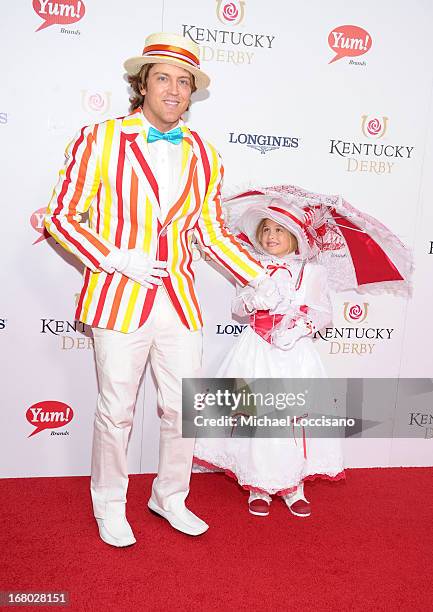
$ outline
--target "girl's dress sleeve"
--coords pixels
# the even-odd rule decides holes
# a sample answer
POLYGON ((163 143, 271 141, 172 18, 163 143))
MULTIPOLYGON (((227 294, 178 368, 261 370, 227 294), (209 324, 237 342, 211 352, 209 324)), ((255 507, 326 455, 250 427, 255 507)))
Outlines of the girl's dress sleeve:
POLYGON ((272 335, 272 343, 283 350, 290 350, 299 338, 312 335, 317 331, 330 324, 332 320, 332 307, 330 299, 327 278, 327 273, 325 267, 319 264, 306 264, 301 273, 297 283, 298 287, 291 302, 290 309, 282 320, 274 329, 272 335))
POLYGON ((294 303, 299 309, 299 315, 295 320, 295 324, 308 327, 309 333, 313 333, 327 326, 332 322, 332 307, 329 292, 326 268, 319 264, 307 264, 304 268, 298 291, 296 291, 294 303))

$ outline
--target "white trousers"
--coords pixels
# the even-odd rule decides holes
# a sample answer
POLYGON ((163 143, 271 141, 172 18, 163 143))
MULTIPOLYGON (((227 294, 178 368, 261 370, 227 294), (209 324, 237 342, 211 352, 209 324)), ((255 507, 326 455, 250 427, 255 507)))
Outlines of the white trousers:
POLYGON ((104 519, 109 515, 123 515, 125 510, 128 476, 126 454, 138 388, 148 357, 157 381, 162 413, 161 417, 158 474, 153 484, 152 495, 157 504, 165 510, 172 511, 182 505, 188 494, 194 443, 194 439, 182 438, 181 389, 182 377, 198 376, 202 358, 202 332, 189 330, 182 324, 163 287, 159 287, 151 313, 144 325, 134 332, 126 334, 117 331, 93 328, 95 354, 99 385, 99 391, 94 426, 91 478, 91 492, 95 517, 104 519))

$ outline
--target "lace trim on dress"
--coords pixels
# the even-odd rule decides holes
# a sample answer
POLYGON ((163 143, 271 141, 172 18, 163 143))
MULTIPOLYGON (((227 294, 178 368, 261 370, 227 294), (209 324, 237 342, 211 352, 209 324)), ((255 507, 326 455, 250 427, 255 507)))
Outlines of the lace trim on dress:
POLYGON ((233 479, 245 490, 269 494, 274 494, 282 496, 292 493, 297 490, 297 488, 301 482, 309 481, 310 480, 323 479, 331 481, 336 481, 343 480, 346 478, 344 470, 340 471, 335 475, 324 474, 319 473, 303 477, 297 484, 291 487, 275 491, 268 491, 262 488, 248 484, 242 484, 239 480, 235 473, 230 470, 214 464, 194 456, 193 459, 193 463, 197 465, 213 471, 223 472, 224 474, 233 479))

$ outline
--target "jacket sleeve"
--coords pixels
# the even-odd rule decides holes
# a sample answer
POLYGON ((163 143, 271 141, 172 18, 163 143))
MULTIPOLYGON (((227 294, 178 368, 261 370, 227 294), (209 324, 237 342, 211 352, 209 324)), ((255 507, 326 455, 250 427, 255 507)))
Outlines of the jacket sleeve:
POLYGON ((98 125, 82 128, 68 146, 65 153, 65 163, 59 174, 59 178, 54 190, 46 212, 45 223, 47 230, 61 246, 75 255, 89 268, 94 272, 100 271, 100 264, 112 250, 114 246, 98 234, 85 223, 81 222, 82 215, 87 212, 98 192, 100 185, 100 168, 95 141, 98 125))
POLYGON ((236 239, 225 227, 221 203, 221 190, 223 174, 223 168, 220 157, 214 148, 208 145, 211 154, 209 159, 210 165, 210 180, 202 207, 202 211, 196 225, 197 238, 204 251, 214 260, 224 266, 229 272, 241 285, 245 285, 254 279, 263 274, 263 268, 239 243, 236 239))

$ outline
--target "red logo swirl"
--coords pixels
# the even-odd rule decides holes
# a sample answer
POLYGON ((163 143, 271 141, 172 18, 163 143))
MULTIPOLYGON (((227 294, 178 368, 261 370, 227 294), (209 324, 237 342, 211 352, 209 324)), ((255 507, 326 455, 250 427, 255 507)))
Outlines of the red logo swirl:
POLYGON ((97 93, 90 95, 88 99, 88 105, 91 110, 98 111, 102 110, 105 104, 105 102, 104 97, 97 93))
POLYGON ((349 316, 352 320, 356 320, 360 319, 363 313, 363 308, 359 305, 353 305, 349 310, 349 316))
POLYGON ((228 3, 223 6, 222 13, 222 15, 225 20, 230 22, 234 21, 238 18, 239 14, 239 10, 238 9, 234 3, 228 3))
POLYGON ((378 135, 381 131, 382 129, 382 125, 379 119, 377 118, 373 118, 375 119, 370 120, 367 125, 367 130, 370 135, 374 136, 378 135))

